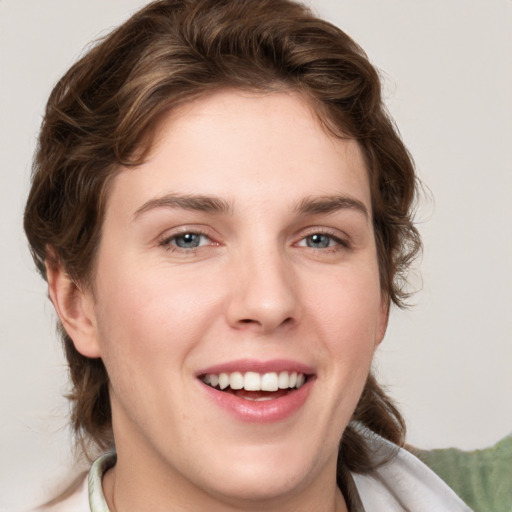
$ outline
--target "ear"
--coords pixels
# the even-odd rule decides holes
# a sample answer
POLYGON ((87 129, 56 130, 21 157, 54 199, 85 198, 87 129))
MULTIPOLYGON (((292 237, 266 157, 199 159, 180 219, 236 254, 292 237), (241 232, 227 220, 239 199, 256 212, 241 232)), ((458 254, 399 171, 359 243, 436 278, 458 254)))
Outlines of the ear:
POLYGON ((383 295, 381 299, 381 303, 377 325, 375 340, 375 349, 379 346, 383 339, 385 335, 387 329, 389 317, 390 303, 389 298, 383 295))
POLYGON ((91 292, 80 287, 70 278, 57 258, 50 258, 45 261, 49 296, 65 330, 72 340, 78 352, 89 358, 99 358, 101 354, 97 333, 97 326, 94 305, 94 299, 91 292))

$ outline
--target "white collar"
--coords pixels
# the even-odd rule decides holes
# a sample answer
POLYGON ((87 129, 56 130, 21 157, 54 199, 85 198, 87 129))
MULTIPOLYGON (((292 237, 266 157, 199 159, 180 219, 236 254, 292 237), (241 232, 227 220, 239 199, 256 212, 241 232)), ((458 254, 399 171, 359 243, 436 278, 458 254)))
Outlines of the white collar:
MULTIPOLYGON (((374 434, 369 434, 367 439, 373 452, 378 456, 388 457, 391 452, 395 455, 389 461, 384 463, 370 473, 364 475, 352 473, 352 477, 364 510, 368 512, 380 511, 393 512, 433 512, 471 512, 470 508, 431 470, 407 450, 397 447, 388 441, 374 434)), ((102 488, 102 478, 106 471, 116 463, 116 453, 110 453, 102 456, 95 461, 90 469, 87 488, 83 485, 79 492, 87 495, 82 497, 88 499, 91 512, 109 512, 102 488)))

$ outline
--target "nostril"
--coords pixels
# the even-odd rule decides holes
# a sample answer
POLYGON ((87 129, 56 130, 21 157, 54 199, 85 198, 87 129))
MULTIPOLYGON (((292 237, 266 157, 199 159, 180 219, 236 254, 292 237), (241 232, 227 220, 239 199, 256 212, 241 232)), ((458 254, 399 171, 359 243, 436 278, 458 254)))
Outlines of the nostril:
MULTIPOLYGON (((240 319, 239 322, 241 324, 261 324, 261 322, 256 321, 258 320, 250 319, 240 319)), ((280 325, 284 325, 289 324, 293 322, 293 318, 292 317, 288 317, 282 321, 280 325)))

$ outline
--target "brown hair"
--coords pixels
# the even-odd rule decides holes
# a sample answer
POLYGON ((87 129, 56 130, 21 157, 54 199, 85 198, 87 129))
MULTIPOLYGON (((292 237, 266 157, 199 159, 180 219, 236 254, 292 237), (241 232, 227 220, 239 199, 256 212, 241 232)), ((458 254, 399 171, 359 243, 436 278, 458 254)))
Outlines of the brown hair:
MULTIPOLYGON (((25 228, 37 268, 45 276, 45 262, 59 261, 75 282, 91 285, 109 182, 122 166, 135 166, 143 161, 151 144, 151 133, 160 118, 171 109, 218 88, 235 87, 256 90, 290 90, 300 92, 314 108, 323 124, 336 136, 356 138, 362 148, 368 167, 382 292, 394 305, 403 306, 407 297, 404 278, 407 267, 420 248, 419 236, 412 223, 412 211, 417 185, 413 163, 383 105, 379 76, 361 48, 340 29, 314 16, 306 7, 288 0, 162 0, 149 4, 91 49, 60 80, 49 97, 34 163, 33 181, 25 212, 25 228)), ((70 398, 73 402, 72 422, 78 436, 104 449, 113 446, 108 374, 101 360, 82 356, 61 326, 73 387, 70 398)), ((358 424, 400 445, 404 439, 404 421, 371 374, 353 417, 341 440, 339 466, 364 473, 374 467, 358 424)))

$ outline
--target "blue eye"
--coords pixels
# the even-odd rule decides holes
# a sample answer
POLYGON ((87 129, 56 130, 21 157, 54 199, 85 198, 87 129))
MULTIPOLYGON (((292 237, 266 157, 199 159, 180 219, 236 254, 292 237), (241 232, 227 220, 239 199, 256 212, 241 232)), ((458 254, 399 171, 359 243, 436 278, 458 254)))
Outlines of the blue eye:
POLYGON ((194 233, 185 233, 185 234, 174 237, 174 242, 177 247, 184 248, 195 248, 199 246, 203 235, 198 234, 194 233))
POLYGON ((335 237, 331 235, 323 233, 315 233, 305 237, 298 245, 305 246, 310 248, 319 249, 324 249, 344 245, 342 241, 335 237))
POLYGON ((324 234, 314 234, 309 236, 305 238, 305 240, 307 247, 316 248, 320 249, 325 248, 332 246, 335 242, 332 237, 324 234))
POLYGON ((161 245, 166 246, 171 248, 174 247, 180 249, 195 249, 199 247, 208 243, 209 239, 206 235, 199 233, 190 232, 186 232, 181 234, 172 236, 167 238, 161 242, 161 245))

